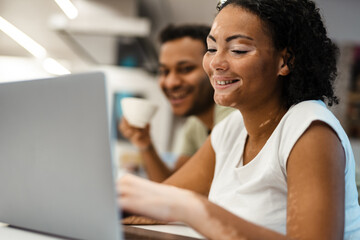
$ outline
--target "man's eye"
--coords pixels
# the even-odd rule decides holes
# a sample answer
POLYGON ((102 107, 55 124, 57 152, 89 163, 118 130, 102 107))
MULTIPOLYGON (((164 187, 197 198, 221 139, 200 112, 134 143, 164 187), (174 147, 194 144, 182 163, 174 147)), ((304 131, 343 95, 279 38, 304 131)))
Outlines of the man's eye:
POLYGON ((160 75, 166 76, 169 72, 168 70, 163 69, 159 69, 158 72, 159 76, 160 75))
POLYGON ((188 66, 180 68, 178 70, 179 73, 188 73, 195 69, 195 67, 193 66, 188 66))

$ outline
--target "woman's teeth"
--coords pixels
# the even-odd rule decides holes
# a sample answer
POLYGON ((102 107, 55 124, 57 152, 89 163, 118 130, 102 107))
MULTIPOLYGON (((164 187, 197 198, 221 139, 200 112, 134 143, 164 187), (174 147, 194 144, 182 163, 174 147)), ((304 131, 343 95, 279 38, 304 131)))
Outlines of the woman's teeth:
POLYGON ((216 81, 218 85, 225 85, 233 83, 239 80, 230 80, 228 81, 216 81))

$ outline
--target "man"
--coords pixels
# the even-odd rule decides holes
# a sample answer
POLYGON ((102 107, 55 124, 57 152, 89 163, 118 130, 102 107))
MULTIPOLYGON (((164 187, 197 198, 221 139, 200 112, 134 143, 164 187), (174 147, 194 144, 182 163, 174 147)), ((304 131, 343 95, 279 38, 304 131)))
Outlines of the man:
POLYGON ((232 109, 219 106, 214 103, 213 96, 214 91, 207 76, 202 67, 202 59, 207 49, 206 40, 210 27, 199 25, 184 25, 178 26, 168 25, 160 34, 160 40, 161 44, 159 58, 159 84, 164 93, 171 105, 173 113, 178 116, 189 117, 184 124, 183 131, 181 151, 180 155, 176 162, 173 170, 169 169, 160 158, 152 143, 149 132, 149 125, 144 129, 135 128, 130 126, 127 121, 123 118, 119 126, 121 133, 133 143, 140 150, 149 179, 155 181, 160 182, 164 180, 183 165, 193 155, 206 139, 210 133, 214 125, 230 113, 232 109))

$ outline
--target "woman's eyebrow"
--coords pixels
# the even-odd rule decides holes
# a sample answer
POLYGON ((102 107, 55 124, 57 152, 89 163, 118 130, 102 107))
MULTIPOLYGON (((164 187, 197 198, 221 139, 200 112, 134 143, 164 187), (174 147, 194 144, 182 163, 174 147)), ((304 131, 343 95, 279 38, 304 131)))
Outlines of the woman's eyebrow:
POLYGON ((213 36, 209 34, 207 38, 208 38, 214 41, 215 43, 216 41, 216 40, 213 36))
POLYGON ((246 39, 251 40, 253 41, 254 39, 248 36, 240 34, 237 34, 226 38, 226 42, 229 42, 233 40, 238 38, 242 38, 246 39))
MULTIPOLYGON (((253 41, 254 39, 248 36, 240 34, 237 34, 226 38, 226 42, 230 42, 231 41, 238 38, 242 38, 246 39, 251 40, 253 41)), ((216 41, 216 40, 212 35, 208 35, 208 38, 214 41, 215 43, 216 41)))

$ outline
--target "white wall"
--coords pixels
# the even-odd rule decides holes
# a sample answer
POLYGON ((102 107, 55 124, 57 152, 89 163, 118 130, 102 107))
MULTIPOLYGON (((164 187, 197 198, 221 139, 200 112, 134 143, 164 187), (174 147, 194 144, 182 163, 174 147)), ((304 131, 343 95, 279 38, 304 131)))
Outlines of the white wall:
MULTIPOLYGON (((344 126, 345 124, 345 119, 347 99, 347 94, 350 77, 350 64, 352 60, 351 49, 350 44, 360 44, 360 29, 359 25, 360 21, 360 0, 315 0, 325 21, 330 39, 331 38, 337 43, 341 50, 338 68, 339 74, 336 83, 336 93, 340 99, 340 104, 333 109, 332 110, 344 126)), ((357 181, 360 185, 360 140, 356 139, 350 139, 353 150, 356 163, 357 181)))
POLYGON ((360 0, 314 0, 318 5, 325 20, 329 35, 331 38, 340 43, 349 42, 356 42, 360 43, 360 29, 359 25, 360 21, 360 0))
POLYGON ((42 62, 37 60, 33 58, 14 57, 8 56, 0 56, 0 82, 1 82, 30 79, 35 78, 41 78, 50 76, 50 74, 45 71, 42 66, 42 62))

